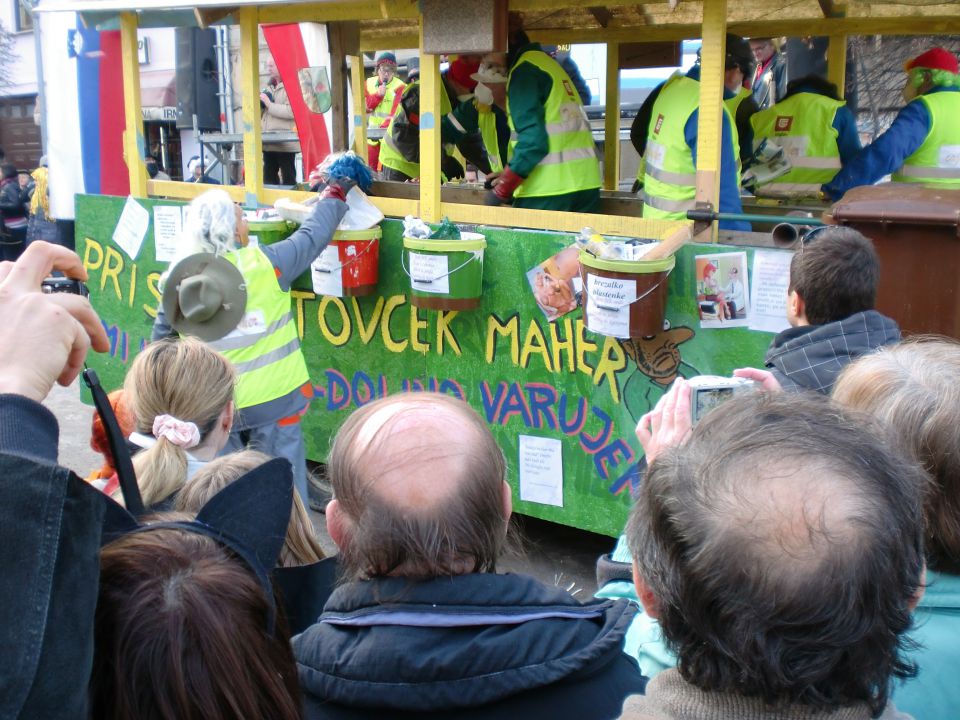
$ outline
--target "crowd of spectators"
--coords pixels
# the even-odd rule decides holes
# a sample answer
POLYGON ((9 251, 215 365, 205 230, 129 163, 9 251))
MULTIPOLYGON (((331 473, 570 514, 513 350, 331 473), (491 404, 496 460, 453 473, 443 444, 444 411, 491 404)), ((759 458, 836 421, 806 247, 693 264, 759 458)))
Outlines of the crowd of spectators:
POLYGON ((522 575, 497 573, 497 561, 509 543, 512 499, 505 458, 485 421, 464 402, 435 393, 396 394, 366 404, 347 419, 334 437, 326 464, 334 496, 326 509, 327 528, 339 555, 325 559, 286 460, 247 450, 217 457, 232 430, 234 370, 225 358, 197 339, 165 339, 149 344, 131 365, 122 394, 111 398, 129 431, 143 513, 135 515, 111 453, 89 483, 57 463, 58 424, 42 403, 53 384, 74 381, 88 352, 109 349, 105 330, 85 297, 40 292, 40 282, 53 271, 85 280, 81 259, 64 247, 33 242, 15 263, 0 263, 0 538, 6 549, 0 583, 7 619, 0 627, 0 716, 59 718, 502 718, 948 718, 960 701, 953 673, 959 651, 960 478, 960 344, 944 338, 900 338, 896 326, 873 309, 878 273, 871 243, 853 230, 833 227, 811 238, 794 256, 787 308, 792 328, 774 339, 764 368, 741 369, 759 388, 728 401, 692 425, 689 385, 680 378, 636 427, 648 464, 619 547, 604 565, 609 584, 587 602, 522 575), (782 359, 797 345, 808 345, 803 368, 782 359))

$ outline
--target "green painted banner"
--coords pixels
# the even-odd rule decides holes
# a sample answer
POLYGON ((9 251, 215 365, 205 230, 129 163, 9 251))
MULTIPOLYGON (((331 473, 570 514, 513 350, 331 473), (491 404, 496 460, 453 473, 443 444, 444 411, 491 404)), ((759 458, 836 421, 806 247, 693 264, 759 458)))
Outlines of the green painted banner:
MULTIPOLYGON (((736 366, 760 366, 772 334, 740 328, 701 329, 697 301, 696 255, 745 251, 752 264, 752 249, 726 246, 687 246, 680 251, 670 278, 665 331, 643 340, 617 340, 587 330, 580 307, 550 322, 530 291, 529 271, 572 243, 570 234, 487 227, 474 228, 486 237, 481 306, 476 310, 450 311, 419 309, 410 304, 410 280, 402 266, 402 224, 389 218, 382 224, 378 294, 363 298, 316 296, 306 276, 297 282, 291 296, 315 395, 303 425, 310 459, 324 460, 332 434, 352 410, 385 394, 414 390, 433 390, 464 398, 486 419, 505 453, 517 512, 609 535, 621 533, 629 505, 630 491, 640 480, 638 462, 643 454, 633 433, 637 420, 653 406, 676 375, 729 374, 736 366)), ((112 239, 126 199, 102 196, 80 196, 77 201, 77 247, 90 274, 91 299, 111 338, 110 354, 89 359, 109 390, 120 385, 129 362, 148 340, 159 296, 157 283, 167 264, 156 260, 153 207, 178 205, 177 201, 137 200, 151 215, 143 245, 133 259, 112 239)))

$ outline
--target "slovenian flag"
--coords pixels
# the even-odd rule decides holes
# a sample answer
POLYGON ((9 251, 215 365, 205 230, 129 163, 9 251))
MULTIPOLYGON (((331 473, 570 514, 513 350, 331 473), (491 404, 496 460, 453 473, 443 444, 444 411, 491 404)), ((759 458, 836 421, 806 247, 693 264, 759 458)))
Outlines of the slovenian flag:
POLYGON ((123 196, 129 194, 128 170, 123 158, 124 102, 119 31, 100 31, 83 27, 77 14, 55 12, 40 15, 41 29, 48 41, 43 44, 43 53, 51 208, 52 215, 59 218, 74 218, 74 195, 79 193, 102 194, 123 196))

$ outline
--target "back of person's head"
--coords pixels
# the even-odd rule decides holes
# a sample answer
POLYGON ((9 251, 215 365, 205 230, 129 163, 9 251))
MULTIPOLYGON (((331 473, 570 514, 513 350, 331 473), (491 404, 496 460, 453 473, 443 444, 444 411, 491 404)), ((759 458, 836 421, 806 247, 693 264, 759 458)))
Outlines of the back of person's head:
POLYGON ((91 684, 92 717, 104 719, 173 720, 225 720, 237 718, 295 719, 301 716, 297 673, 285 622, 279 622, 273 636, 267 630, 269 605, 262 586, 247 566, 227 549, 207 536, 172 527, 129 534, 106 546, 101 553, 100 585, 96 611, 94 660, 91 684))
POLYGON ((840 100, 837 85, 816 74, 808 74, 806 76, 792 80, 788 83, 785 98, 800 92, 812 92, 836 100, 840 100))
POLYGON ((398 574, 413 577, 430 577, 492 571, 504 544, 510 512, 509 488, 505 484, 506 461, 490 430, 477 413, 463 401, 438 393, 401 393, 366 404, 350 416, 334 438, 328 460, 328 472, 335 499, 327 509, 328 528, 340 548, 342 573, 350 579, 398 574))
POLYGON ((795 254, 791 262, 790 277, 790 290, 795 292, 803 299, 806 318, 810 325, 819 325, 842 320, 856 313, 874 309, 880 273, 879 259, 871 241, 856 230, 842 226, 830 226, 820 231, 795 254))
POLYGON ((18 178, 18 173, 17 169, 15 165, 10 163, 3 163, 0 167, 0 173, 2 173, 3 180, 4 179, 18 178))
POLYGON ((882 348, 853 362, 843 371, 834 387, 832 397, 840 404, 866 412, 889 425, 901 443, 933 478, 925 503, 928 560, 934 569, 960 575, 960 344, 948 338, 915 337, 899 344, 882 348))
POLYGON ((666 641, 677 653, 681 676, 700 689, 762 698, 769 703, 797 703, 827 711, 862 700, 878 715, 886 703, 892 677, 910 677, 916 669, 901 655, 923 571, 922 500, 923 473, 916 464, 900 456, 865 416, 841 410, 827 399, 759 392, 733 399, 710 412, 695 428, 688 443, 664 452, 651 464, 627 524, 627 539, 637 566, 639 593, 649 592, 666 641))
POLYGON ((187 255, 202 252, 206 252, 221 255, 237 248, 237 207, 227 192, 221 189, 211 189, 193 199, 186 209, 182 233, 187 255))
POLYGON ((162 340, 148 345, 133 361, 125 379, 124 390, 137 432, 156 438, 155 444, 136 454, 133 461, 144 505, 148 507, 166 499, 183 486, 187 473, 187 451, 206 441, 209 433, 216 429, 221 416, 232 402, 235 376, 233 367, 224 357, 195 338, 162 340), (188 422, 196 426, 198 436, 191 440, 175 437, 178 433, 161 432, 165 420, 180 426, 188 422))
MULTIPOLYGON (((242 450, 212 460, 199 470, 177 495, 174 505, 175 510, 196 513, 215 495, 225 487, 250 471, 270 460, 270 456, 256 450, 242 450)), ((282 568, 310 564, 323 560, 325 555, 317 539, 311 519, 298 493, 293 492, 293 507, 278 565, 282 568)))

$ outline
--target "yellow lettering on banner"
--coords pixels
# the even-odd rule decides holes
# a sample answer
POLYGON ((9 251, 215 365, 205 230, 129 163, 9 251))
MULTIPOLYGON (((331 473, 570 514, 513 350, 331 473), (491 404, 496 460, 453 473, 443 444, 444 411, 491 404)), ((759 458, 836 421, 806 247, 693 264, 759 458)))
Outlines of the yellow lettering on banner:
POLYGON ((318 321, 320 328, 322 334, 326 340, 336 347, 344 346, 349 339, 351 334, 351 325, 349 316, 346 308, 340 298, 329 296, 323 296, 318 309, 318 321), (326 318, 326 310, 332 304, 340 314, 341 318, 341 328, 339 332, 335 333, 328 324, 326 318))
POLYGON ((430 345, 421 339, 420 332, 428 327, 429 321, 421 318, 419 314, 419 310, 416 306, 410 305, 410 344, 413 351, 425 354, 430 350, 430 345))
POLYGON ((118 251, 111 247, 107 247, 101 278, 100 289, 104 290, 108 278, 113 280, 114 289, 118 300, 122 301, 122 294, 118 277, 124 266, 123 256, 118 251))
POLYGON ((546 341, 541 329, 536 320, 531 320, 529 324, 520 358, 520 366, 526 369, 529 365, 529 360, 531 355, 536 354, 542 357, 545 369, 548 373, 553 371, 549 352, 546 346, 546 341))
POLYGON ((586 339, 585 333, 586 327, 582 318, 576 319, 576 366, 578 370, 588 375, 593 375, 594 369, 586 360, 585 356, 588 351, 593 352, 597 350, 598 346, 594 343, 586 339))
POLYGON ((565 369, 572 373, 575 369, 573 327, 570 317, 550 323, 550 340, 554 369, 559 372, 565 369), (563 338, 559 337, 558 328, 562 321, 563 327, 563 338), (566 363, 560 354, 566 351, 566 363))
POLYGON ((390 352, 397 353, 402 353, 406 348, 409 342, 405 339, 400 341, 395 340, 391 334, 390 327, 391 318, 395 309, 401 306, 406 302, 406 295, 394 295, 386 299, 382 313, 380 325, 382 338, 385 346, 390 352))
POLYGON ((447 339, 455 355, 459 357, 462 353, 458 342, 450 327, 453 320, 458 314, 458 311, 439 311, 437 319, 437 339, 436 344, 437 354, 444 355, 445 338, 447 339))
POLYGON ((128 306, 132 308, 134 303, 136 293, 136 289, 137 267, 136 263, 132 263, 131 268, 130 291, 128 301, 128 306))
POLYGON ((356 297, 351 297, 351 304, 359 331, 361 340, 364 345, 369 343, 376 331, 380 317, 384 307, 384 300, 383 296, 378 296, 371 319, 368 325, 364 325, 362 314, 356 297))
POLYGON ((503 324, 496 316, 491 314, 488 319, 485 357, 488 364, 493 362, 496 351, 496 335, 507 336, 510 340, 511 361, 515 365, 519 365, 520 350, 518 333, 519 329, 519 319, 516 314, 503 324))
POLYGON ((305 324, 304 303, 308 300, 313 300, 317 297, 314 292, 292 289, 291 294, 295 302, 295 312, 299 338, 303 340, 305 332, 305 324))
POLYGON ((146 314, 150 317, 155 319, 157 314, 157 308, 161 302, 162 296, 158 286, 161 273, 157 272, 148 273, 147 280, 147 287, 154 299, 153 305, 146 303, 142 306, 146 314))
POLYGON ((593 378, 593 384, 599 386, 603 379, 607 380, 612 399, 615 403, 620 404, 620 395, 616 378, 616 374, 626 368, 626 356, 621 346, 617 340, 611 337, 605 337, 600 359, 593 378))
POLYGON ((88 271, 99 269, 103 262, 104 257, 103 246, 99 243, 89 238, 86 238, 86 247, 84 253, 84 268, 88 271), (97 255, 97 260, 93 261, 91 257, 94 251, 97 255))

